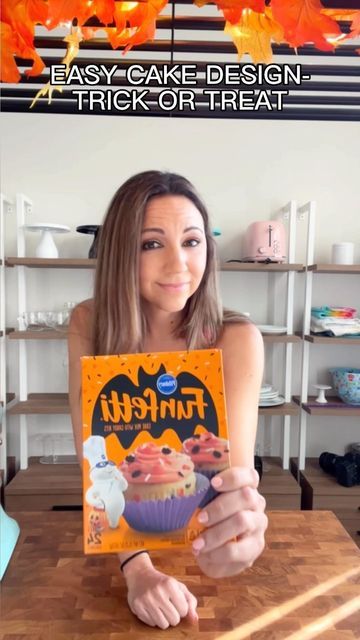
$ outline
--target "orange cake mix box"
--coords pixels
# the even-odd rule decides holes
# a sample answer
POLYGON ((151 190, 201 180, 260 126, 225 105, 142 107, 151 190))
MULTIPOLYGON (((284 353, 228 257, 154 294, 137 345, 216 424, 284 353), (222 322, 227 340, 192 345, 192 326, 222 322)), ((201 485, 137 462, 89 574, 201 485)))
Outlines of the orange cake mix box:
POLYGON ((203 530, 196 517, 199 511, 217 495, 210 485, 211 477, 230 466, 221 351, 214 349, 189 351, 88 357, 82 357, 83 456, 84 551, 89 554, 128 551, 144 548, 153 549, 187 546, 203 530))

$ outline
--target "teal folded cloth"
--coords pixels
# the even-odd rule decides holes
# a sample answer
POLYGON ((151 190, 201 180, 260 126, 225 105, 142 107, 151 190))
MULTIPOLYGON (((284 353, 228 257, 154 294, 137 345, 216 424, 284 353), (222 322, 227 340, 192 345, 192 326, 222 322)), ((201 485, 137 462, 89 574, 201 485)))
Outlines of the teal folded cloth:
POLYGON ((332 317, 337 318, 354 318, 356 314, 356 309, 349 307, 338 307, 323 306, 319 307, 312 307, 311 314, 313 317, 320 318, 332 317))

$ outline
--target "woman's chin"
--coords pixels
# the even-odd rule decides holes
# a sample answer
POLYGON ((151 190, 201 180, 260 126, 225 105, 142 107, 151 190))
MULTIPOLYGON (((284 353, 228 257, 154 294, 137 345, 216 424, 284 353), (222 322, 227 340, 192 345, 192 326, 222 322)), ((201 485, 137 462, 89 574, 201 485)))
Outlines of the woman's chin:
POLYGON ((186 299, 183 303, 162 305, 160 308, 164 311, 170 313, 175 313, 183 311, 186 305, 187 300, 186 299))

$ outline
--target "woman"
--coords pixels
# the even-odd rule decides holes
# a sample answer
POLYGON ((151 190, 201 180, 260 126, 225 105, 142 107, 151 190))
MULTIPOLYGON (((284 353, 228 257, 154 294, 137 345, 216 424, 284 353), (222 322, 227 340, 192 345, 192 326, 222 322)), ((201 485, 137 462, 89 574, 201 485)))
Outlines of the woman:
MULTIPOLYGON (((193 187, 186 179, 176 174, 148 171, 134 176, 122 185, 112 199, 101 230, 96 273, 94 299, 83 302, 73 310, 69 330, 69 390, 72 419, 76 448, 80 463, 82 459, 82 438, 80 357, 86 355, 165 351, 215 347, 222 350, 232 468, 219 473, 211 482, 221 494, 200 512, 199 521, 205 525, 205 530, 193 543, 193 553, 203 572, 213 578, 235 575, 251 565, 263 550, 266 526, 265 501, 257 492, 258 476, 253 467, 259 393, 263 371, 263 341, 257 328, 239 314, 223 311, 218 298, 215 249, 206 208, 193 187)), ((131 610, 146 624, 163 628, 176 625, 185 616, 196 622, 196 600, 185 585, 155 569, 147 552, 119 554, 128 590, 128 602, 131 610)))

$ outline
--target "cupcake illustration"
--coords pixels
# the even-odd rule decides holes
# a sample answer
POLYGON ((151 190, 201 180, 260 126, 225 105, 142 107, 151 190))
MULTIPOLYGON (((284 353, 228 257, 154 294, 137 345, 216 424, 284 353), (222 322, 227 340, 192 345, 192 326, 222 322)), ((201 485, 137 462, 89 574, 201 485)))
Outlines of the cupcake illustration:
MULTIPOLYGON (((224 470, 230 466, 229 455, 229 444, 227 440, 219 437, 210 432, 205 432, 200 435, 196 434, 187 439, 183 443, 183 452, 190 457, 194 465, 195 472, 203 474, 210 480, 218 473, 224 470)), ((219 494, 210 485, 207 493, 199 505, 201 509, 219 494)))
POLYGON ((209 481, 205 476, 194 472, 194 464, 189 456, 166 445, 159 446, 151 442, 138 447, 127 456, 120 466, 120 470, 128 483, 128 487, 124 494, 125 500, 125 508, 123 516, 131 528, 144 532, 164 532, 179 529, 185 527, 209 488, 209 481))

